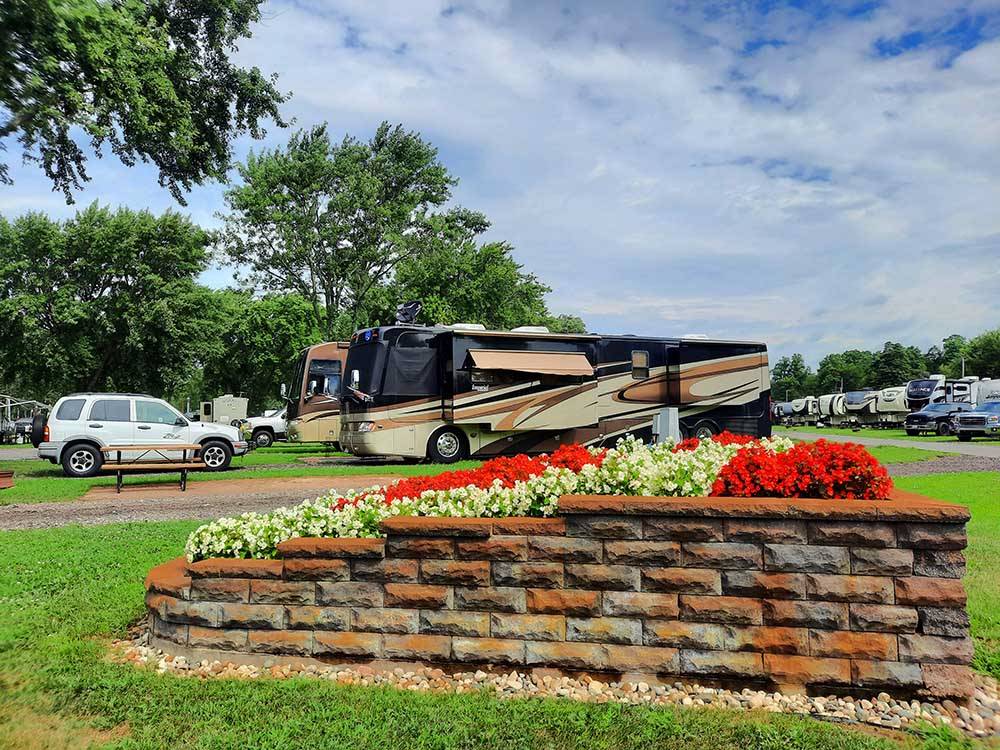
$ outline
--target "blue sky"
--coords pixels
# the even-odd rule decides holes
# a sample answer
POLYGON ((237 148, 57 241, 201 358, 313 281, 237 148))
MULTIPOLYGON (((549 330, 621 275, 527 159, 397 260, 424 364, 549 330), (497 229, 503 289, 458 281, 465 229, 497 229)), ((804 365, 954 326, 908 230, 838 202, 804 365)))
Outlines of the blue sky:
MULTIPOLYGON (((294 93, 285 111, 302 127, 326 120, 334 134, 369 135, 383 118, 419 131, 439 147, 442 159, 460 179, 454 201, 485 212, 494 223, 489 238, 511 240, 518 260, 554 288, 548 302, 555 311, 580 314, 594 331, 763 339, 777 356, 801 350, 813 363, 830 350, 879 347, 888 339, 929 346, 952 332, 970 335, 1000 324, 1000 1, 704 2, 474 2, 278 0, 264 4, 265 18, 239 52, 241 60, 279 74, 281 87, 294 93)), ((89 165, 93 179, 77 199, 161 210, 175 205, 149 168, 127 169, 110 155, 89 165)), ((72 211, 32 167, 21 167, 12 148, 14 187, 0 187, 0 208, 8 217, 33 208, 63 215, 72 211)), ((195 189, 185 211, 208 226, 222 207, 220 185, 195 189)), ((213 286, 229 283, 230 271, 215 268, 205 276, 213 286)), ((271 128, 266 144, 283 143, 288 133, 271 128)), ((238 156, 261 144, 240 142, 238 156)))

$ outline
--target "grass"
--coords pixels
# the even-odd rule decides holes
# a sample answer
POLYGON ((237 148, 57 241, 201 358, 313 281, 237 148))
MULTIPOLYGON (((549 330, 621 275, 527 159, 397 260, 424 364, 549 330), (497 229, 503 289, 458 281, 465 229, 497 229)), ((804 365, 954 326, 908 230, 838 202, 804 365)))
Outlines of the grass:
MULTIPOLYGON (((308 465, 288 460, 289 456, 298 458, 315 454, 307 451, 289 452, 274 448, 258 450, 246 458, 258 458, 256 462, 242 469, 238 464, 240 458, 235 459, 230 470, 223 472, 194 472, 189 475, 189 482, 214 481, 233 479, 326 476, 334 477, 368 475, 412 476, 439 473, 446 470, 477 467, 481 462, 465 461, 449 465, 439 464, 410 464, 373 462, 345 465, 308 465)), ((13 470, 15 474, 15 487, 0 492, 0 505, 19 503, 65 502, 79 499, 94 486, 114 486, 115 478, 107 475, 89 478, 71 478, 64 475, 60 467, 43 460, 0 461, 0 470, 13 470)), ((170 474, 152 474, 130 475, 126 482, 133 484, 177 484, 178 476, 177 472, 170 474)))
POLYGON ((1000 493, 1000 472, 968 472, 896 478, 894 482, 899 488, 968 506, 972 516, 968 526, 967 573, 964 580, 968 595, 968 604, 973 634, 976 644, 975 667, 1000 679, 1000 506, 996 503, 1000 493))
POLYGON ((142 579, 150 566, 176 555, 194 523, 170 522, 52 529, 0 533, 0 693, 0 747, 12 749, 101 747, 134 750, 185 748, 268 750, 323 748, 434 750, 647 750, 890 750, 901 747, 929 750, 968 746, 944 730, 901 741, 793 716, 711 710, 682 710, 586 704, 550 699, 500 701, 484 693, 461 695, 428 695, 383 688, 361 688, 301 680, 198 680, 174 677, 109 662, 104 656, 107 639, 122 635, 143 609, 142 579))
POLYGON ((866 446, 867 451, 873 455, 880 463, 885 464, 914 463, 947 456, 948 454, 917 448, 890 446, 866 446))
MULTIPOLYGON (((825 434, 912 441, 949 442, 958 444, 956 436, 939 436, 935 434, 923 434, 916 436, 908 436, 903 429, 886 429, 864 428, 857 430, 846 428, 786 427, 781 426, 773 426, 773 432, 777 435, 794 436, 796 432, 809 433, 809 436, 825 434)), ((1000 445, 1000 439, 976 437, 972 442, 1000 445)))

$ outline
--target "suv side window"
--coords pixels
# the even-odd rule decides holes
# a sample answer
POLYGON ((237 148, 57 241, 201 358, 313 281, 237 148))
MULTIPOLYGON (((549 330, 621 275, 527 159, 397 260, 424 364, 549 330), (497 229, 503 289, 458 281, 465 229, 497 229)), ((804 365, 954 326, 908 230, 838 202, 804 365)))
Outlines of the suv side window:
POLYGON ((92 420, 100 420, 114 422, 130 422, 130 401, 122 399, 103 399, 95 401, 91 409, 89 419, 92 420))
POLYGON ((58 420, 74 421, 79 419, 85 403, 85 399, 67 399, 59 407, 55 416, 58 420))
POLYGON ((163 404, 151 401, 136 400, 136 422, 143 422, 165 424, 174 424, 177 418, 176 414, 163 404))

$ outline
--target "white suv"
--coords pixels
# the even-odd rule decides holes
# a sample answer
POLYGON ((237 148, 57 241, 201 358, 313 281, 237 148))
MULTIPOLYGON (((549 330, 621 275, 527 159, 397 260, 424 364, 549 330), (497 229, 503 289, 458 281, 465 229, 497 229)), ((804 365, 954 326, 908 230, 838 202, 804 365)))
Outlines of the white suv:
POLYGON ((104 456, 99 448, 126 445, 201 444, 200 456, 209 470, 221 470, 228 467, 233 456, 245 454, 250 447, 237 428, 221 424, 191 422, 164 400, 142 394, 92 393, 76 393, 59 399, 54 406, 41 434, 33 433, 32 437, 40 458, 45 458, 54 464, 62 463, 65 475, 76 477, 93 476, 100 471, 104 456))

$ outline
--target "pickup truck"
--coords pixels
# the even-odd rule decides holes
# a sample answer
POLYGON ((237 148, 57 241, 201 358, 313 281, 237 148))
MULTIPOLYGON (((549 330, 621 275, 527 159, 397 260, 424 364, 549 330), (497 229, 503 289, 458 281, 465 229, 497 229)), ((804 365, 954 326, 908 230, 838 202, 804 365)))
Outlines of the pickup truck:
POLYGON ((1000 401, 990 401, 979 405, 971 410, 956 415, 953 422, 953 429, 960 441, 970 441, 977 436, 984 437, 1000 435, 1000 401))
POLYGON ((287 408, 266 411, 262 416, 250 418, 242 421, 241 427, 245 432, 249 432, 251 436, 251 441, 261 448, 271 446, 275 440, 287 440, 287 408))

